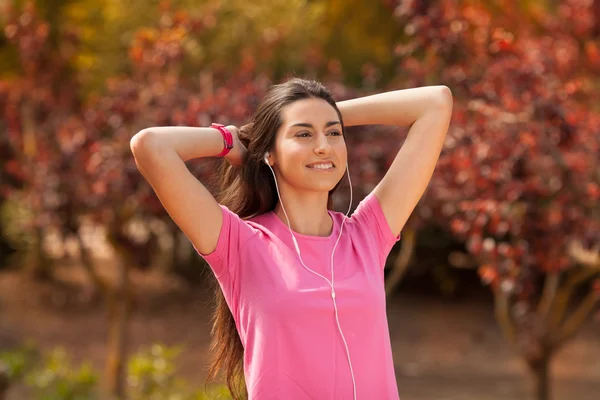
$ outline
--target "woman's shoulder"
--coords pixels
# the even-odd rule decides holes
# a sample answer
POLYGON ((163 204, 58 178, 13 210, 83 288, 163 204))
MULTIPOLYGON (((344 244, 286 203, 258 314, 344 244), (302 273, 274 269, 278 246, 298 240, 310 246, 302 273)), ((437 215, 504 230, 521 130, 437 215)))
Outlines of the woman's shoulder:
POLYGON ((240 218, 241 223, 243 223, 251 228, 255 232, 255 236, 263 237, 272 235, 274 229, 274 225, 272 212, 268 212, 260 214, 247 218, 240 218))
POLYGON ((246 222, 251 225, 257 227, 257 228, 264 227, 270 224, 272 215, 271 216, 272 212, 268 212, 262 213, 245 219, 245 223, 246 222))
POLYGON ((269 213, 260 214, 255 216, 246 218, 237 213, 226 205, 219 203, 221 209, 223 214, 223 225, 221 231, 221 235, 227 234, 234 238, 239 238, 239 241, 246 242, 251 238, 255 236, 263 236, 269 232, 268 224, 269 220, 269 213))
MULTIPOLYGON (((376 211, 379 206, 379 204, 372 191, 368 195, 363 198, 353 210, 349 213, 347 223, 355 223, 363 216, 361 215, 369 212, 376 211)), ((329 211, 336 221, 342 221, 345 217, 346 213, 337 211, 329 211)))

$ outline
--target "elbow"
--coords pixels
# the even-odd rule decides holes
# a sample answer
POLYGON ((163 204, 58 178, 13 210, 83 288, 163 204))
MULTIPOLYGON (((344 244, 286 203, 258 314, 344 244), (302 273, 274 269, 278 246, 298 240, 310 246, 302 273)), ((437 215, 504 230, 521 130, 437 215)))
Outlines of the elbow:
POLYGON ((153 144, 156 140, 155 136, 151 130, 147 129, 143 129, 136 133, 130 140, 130 149, 134 157, 142 152, 146 151, 154 146, 153 144))
POLYGON ((451 91, 450 88, 444 85, 440 85, 439 87, 438 85, 439 91, 439 92, 436 96, 437 101, 441 108, 442 107, 447 108, 451 110, 453 107, 453 96, 451 91))

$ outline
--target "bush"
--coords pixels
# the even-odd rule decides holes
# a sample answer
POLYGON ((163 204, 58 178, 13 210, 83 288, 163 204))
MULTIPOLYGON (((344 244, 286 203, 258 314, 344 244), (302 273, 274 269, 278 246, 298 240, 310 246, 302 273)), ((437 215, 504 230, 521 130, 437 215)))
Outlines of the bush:
POLYGON ((128 365, 128 377, 129 397, 133 400, 186 400, 231 399, 228 388, 222 386, 213 388, 209 397, 203 390, 192 390, 184 380, 176 377, 176 360, 182 349, 181 347, 169 347, 159 344, 154 344, 147 350, 138 353, 130 358, 128 365))
MULTIPOLYGON (((88 400, 105 399, 98 386, 99 374, 90 364, 85 362, 78 366, 74 365, 63 348, 56 348, 46 355, 42 355, 34 345, 28 344, 0 354, 0 374, 3 369, 10 387, 19 383, 30 389, 31 399, 40 400, 88 400)), ((182 349, 181 347, 169 347, 159 344, 154 345, 131 356, 128 365, 127 377, 128 389, 128 398, 132 400, 201 400, 217 399, 224 400, 231 399, 229 390, 223 385, 210 388, 210 395, 199 389, 194 389, 184 380, 176 377, 176 360, 182 349)), ((0 380, 0 395, 2 389, 0 380)))
POLYGON ((28 373, 24 379, 25 384, 32 389, 32 393, 36 399, 45 400, 92 400, 100 398, 95 393, 96 386, 98 381, 98 375, 89 363, 84 363, 79 366, 74 366, 63 348, 57 348, 50 352, 49 355, 45 356, 39 366, 28 373))
POLYGON ((9 384, 21 381, 33 368, 40 358, 40 354, 34 344, 30 343, 26 343, 20 347, 11 351, 0 353, 0 367, 8 379, 9 384))

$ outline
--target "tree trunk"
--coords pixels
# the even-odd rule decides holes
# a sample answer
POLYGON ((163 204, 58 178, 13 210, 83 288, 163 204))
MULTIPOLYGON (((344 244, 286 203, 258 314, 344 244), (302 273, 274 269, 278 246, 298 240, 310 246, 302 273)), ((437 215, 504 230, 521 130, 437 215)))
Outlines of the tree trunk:
POLYGON ((108 340, 108 357, 106 367, 106 372, 109 390, 111 394, 120 400, 126 399, 126 368, 128 344, 128 332, 130 311, 131 307, 130 296, 130 286, 128 274, 128 269, 123 257, 119 257, 119 272, 118 281, 108 298, 109 325, 108 340))
POLYGON ((594 20, 593 31, 592 35, 596 38, 600 37, 600 0, 594 0, 592 11, 593 9, 594 20))
POLYGON ((79 230, 75 234, 80 250, 80 261, 92 285, 92 290, 86 295, 87 299, 92 301, 96 299, 99 294, 103 295, 107 301, 110 299, 110 290, 109 285, 102 277, 97 274, 93 264, 92 256, 85 245, 79 230))
POLYGON ((34 241, 32 250, 29 256, 28 265, 29 263, 29 269, 33 278, 40 281, 47 281, 52 279, 52 261, 46 254, 43 247, 44 232, 42 228, 36 227, 34 231, 34 241))
POLYGON ((406 272, 413 256, 416 243, 416 233, 414 229, 406 228, 402 234, 401 249, 394 262, 391 273, 386 280, 385 287, 386 296, 390 296, 392 294, 406 272))
POLYGON ((9 378, 8 375, 7 368, 0 360, 0 400, 6 400, 8 395, 7 395, 10 384, 9 378))
POLYGON ((202 268, 199 267, 196 262, 195 252, 189 240, 174 223, 170 230, 173 240, 173 248, 171 249, 170 260, 170 268, 169 272, 174 274, 182 278, 188 283, 195 283, 202 282, 204 279, 202 268), (186 248, 182 255, 182 247, 186 248))
POLYGON ((550 375, 551 359, 551 354, 547 350, 538 360, 529 360, 529 366, 531 371, 533 383, 534 397, 535 400, 551 400, 551 379, 550 375))

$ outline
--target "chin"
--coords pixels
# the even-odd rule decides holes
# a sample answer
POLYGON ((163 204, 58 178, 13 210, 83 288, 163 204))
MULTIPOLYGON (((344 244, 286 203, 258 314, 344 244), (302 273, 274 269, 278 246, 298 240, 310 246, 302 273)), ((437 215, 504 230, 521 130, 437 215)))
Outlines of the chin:
POLYGON ((315 182, 313 181, 308 183, 310 184, 305 187, 309 190, 328 193, 333 190, 339 181, 340 180, 329 180, 331 181, 315 182))
POLYGON ((335 188, 335 187, 343 178, 343 174, 340 176, 335 176, 334 177, 332 173, 330 176, 316 177, 313 175, 305 176, 296 176, 292 185, 298 189, 303 191, 316 192, 321 192, 328 193, 335 188))

